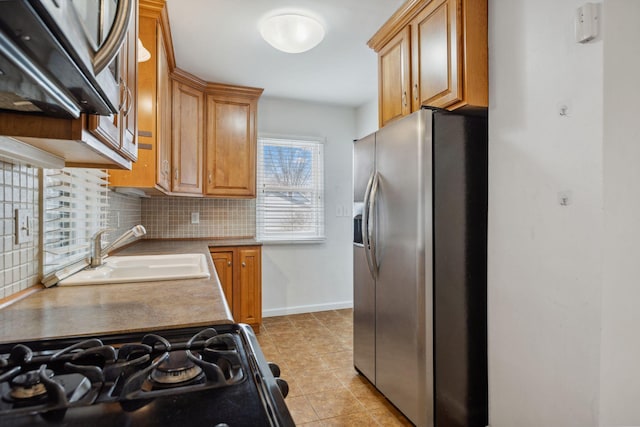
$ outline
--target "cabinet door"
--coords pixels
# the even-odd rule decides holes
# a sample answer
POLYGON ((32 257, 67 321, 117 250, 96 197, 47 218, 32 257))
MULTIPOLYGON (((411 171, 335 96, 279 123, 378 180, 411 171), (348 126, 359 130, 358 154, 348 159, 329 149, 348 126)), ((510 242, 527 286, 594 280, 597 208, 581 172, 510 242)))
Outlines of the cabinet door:
POLYGON ((213 252, 212 250, 211 254, 217 274, 221 284, 229 309, 233 311, 233 251, 229 251, 213 252))
POLYGON ((184 84, 173 81, 173 123, 173 150, 172 154, 173 178, 172 191, 176 192, 201 194, 203 189, 202 181, 203 157, 203 93, 198 90, 184 84))
POLYGON ((379 75, 379 121, 381 127, 391 121, 399 118, 410 113, 409 91, 410 87, 410 66, 409 49, 410 33, 409 28, 405 28, 384 46, 378 53, 379 75))
POLYGON ((461 10, 461 0, 436 0, 431 3, 411 22, 413 67, 412 74, 412 102, 414 110, 420 109, 420 105, 426 105, 444 108, 461 100, 463 96, 463 74, 462 23, 460 18, 461 10))
POLYGON ((131 21, 129 29, 123 47, 121 74, 125 83, 125 88, 126 92, 124 105, 121 113, 122 117, 121 128, 121 150, 123 155, 133 161, 137 161, 138 153, 137 124, 137 55, 138 23, 137 14, 131 21))
POLYGON ((251 247, 238 249, 238 256, 240 264, 238 276, 239 278, 234 289, 234 317, 237 322, 246 323, 253 325, 260 325, 262 317, 261 284, 261 252, 260 248, 251 247))
POLYGON ((137 17, 132 19, 124 42, 120 52, 116 59, 120 86, 120 108, 119 113, 108 116, 88 115, 87 124, 87 130, 101 142, 113 148, 120 154, 133 161, 137 160, 137 104, 137 40, 138 36, 137 17))
POLYGON ((159 24, 156 29, 157 41, 157 96, 156 107, 158 111, 157 116, 158 121, 156 126, 157 140, 156 181, 159 186, 167 191, 171 191, 171 122, 172 118, 171 103, 171 84, 169 74, 169 67, 165 42, 163 35, 161 26, 159 24))
POLYGON ((229 98, 207 95, 206 156, 207 167, 206 174, 206 194, 227 197, 255 197, 256 179, 256 152, 257 140, 255 128, 255 121, 256 101, 237 98, 229 98))

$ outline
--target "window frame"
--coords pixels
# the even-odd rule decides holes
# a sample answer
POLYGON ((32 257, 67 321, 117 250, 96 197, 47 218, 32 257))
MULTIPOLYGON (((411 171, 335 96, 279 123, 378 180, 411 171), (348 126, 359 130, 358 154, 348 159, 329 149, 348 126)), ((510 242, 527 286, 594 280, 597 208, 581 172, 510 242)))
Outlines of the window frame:
POLYGON ((270 134, 260 133, 257 139, 257 151, 256 178, 257 182, 256 209, 256 239, 267 245, 290 244, 318 244, 326 241, 326 211, 324 161, 325 138, 303 136, 270 134), (295 237, 295 232, 284 233, 265 233, 265 210, 264 206, 264 196, 265 188, 275 192, 280 191, 290 191, 300 192, 305 190, 313 194, 316 201, 311 209, 314 219, 311 224, 315 231, 311 234, 305 233, 295 237), (318 157, 312 160, 312 166, 318 170, 312 170, 312 183, 310 187, 265 186, 263 155, 264 147, 270 142, 274 145, 289 145, 295 148, 304 148, 311 147, 312 155, 318 157))

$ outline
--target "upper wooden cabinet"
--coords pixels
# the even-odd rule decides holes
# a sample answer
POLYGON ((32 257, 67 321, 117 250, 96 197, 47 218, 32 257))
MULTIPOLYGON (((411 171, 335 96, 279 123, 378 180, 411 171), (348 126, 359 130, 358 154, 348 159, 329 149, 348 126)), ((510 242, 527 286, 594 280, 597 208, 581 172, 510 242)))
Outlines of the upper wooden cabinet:
POLYGON ((169 52, 165 39, 162 35, 162 30, 159 26, 157 29, 157 50, 158 54, 157 73, 157 121, 156 126, 157 134, 156 139, 157 143, 156 160, 156 181, 158 186, 165 191, 171 191, 171 144, 172 132, 171 89, 170 72, 167 52, 169 52))
POLYGON ((138 138, 139 142, 138 159, 130 171, 118 170, 110 170, 110 187, 134 187, 151 194, 161 194, 171 191, 171 91, 170 70, 175 62, 171 44, 171 35, 164 1, 154 0, 141 0, 139 11, 139 38, 152 57, 148 60, 138 64, 138 82, 137 86, 138 100, 138 138))
POLYGON ((178 81, 173 81, 172 102, 173 107, 172 118, 173 133, 172 144, 172 158, 173 176, 172 191, 178 193, 185 193, 202 194, 203 188, 204 120, 204 94, 200 90, 178 81))
POLYGON ((256 157, 257 145, 256 122, 257 101, 262 91, 261 89, 242 88, 219 85, 209 85, 207 99, 205 156, 206 160, 206 195, 230 198, 250 198, 256 196, 256 157))
POLYGON ((152 55, 150 60, 139 64, 138 87, 139 159, 130 171, 111 171, 110 183, 111 187, 130 187, 139 189, 150 195, 177 195, 195 197, 251 198, 256 196, 257 103, 263 89, 207 82, 183 70, 176 68, 165 0, 140 0, 139 38, 152 55))
POLYGON ((487 32, 487 0, 408 0, 369 41, 369 46, 378 52, 380 76, 380 93, 379 98, 380 126, 418 109, 422 106, 430 106, 452 110, 463 107, 488 107, 487 32), (398 87, 402 87, 402 96, 410 98, 399 116, 398 87), (410 59, 401 55, 401 45, 410 51, 410 59), (410 77, 397 71, 406 70, 410 77))
POLYGON ((410 113, 411 107, 409 98, 410 90, 410 37, 409 39, 410 32, 408 27, 401 31, 393 38, 378 52, 379 58, 379 117, 380 125, 383 126, 389 122, 410 113))

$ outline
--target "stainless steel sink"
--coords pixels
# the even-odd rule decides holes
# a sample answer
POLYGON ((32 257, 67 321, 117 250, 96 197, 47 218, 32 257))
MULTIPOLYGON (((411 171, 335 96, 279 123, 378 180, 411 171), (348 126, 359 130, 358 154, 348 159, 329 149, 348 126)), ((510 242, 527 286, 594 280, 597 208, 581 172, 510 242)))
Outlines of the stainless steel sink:
POLYGON ((87 285, 170 280, 205 278, 210 277, 206 256, 202 254, 172 254, 168 255, 115 256, 108 257, 101 266, 93 269, 87 268, 59 282, 59 286, 87 285))

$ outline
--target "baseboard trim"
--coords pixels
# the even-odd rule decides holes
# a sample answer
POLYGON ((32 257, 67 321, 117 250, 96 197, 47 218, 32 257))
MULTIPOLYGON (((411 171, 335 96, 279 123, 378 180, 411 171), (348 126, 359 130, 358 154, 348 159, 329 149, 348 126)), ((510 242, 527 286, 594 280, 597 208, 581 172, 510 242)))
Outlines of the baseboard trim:
POLYGON ((325 304, 317 304, 300 306, 269 309, 263 310, 262 317, 270 317, 286 315, 314 312, 351 308, 353 307, 353 301, 343 301, 345 302, 340 302, 325 304))

